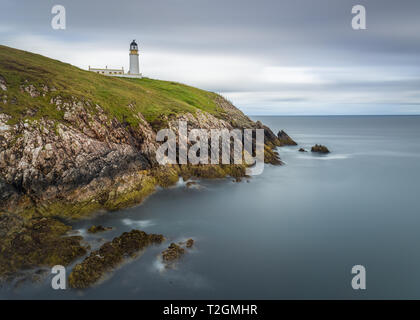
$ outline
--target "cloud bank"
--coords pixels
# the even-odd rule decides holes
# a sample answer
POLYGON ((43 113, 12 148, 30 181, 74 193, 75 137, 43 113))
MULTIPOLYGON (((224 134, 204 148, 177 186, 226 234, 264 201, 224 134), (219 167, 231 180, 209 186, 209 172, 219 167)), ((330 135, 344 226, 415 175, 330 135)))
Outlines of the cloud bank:
POLYGON ((0 43, 6 45, 42 54, 86 69, 90 66, 128 68, 128 46, 132 39, 137 39, 141 52, 140 58, 141 72, 148 77, 182 82, 220 93, 231 100, 246 113, 251 115, 356 114, 420 114, 420 19, 420 1, 408 0, 402 2, 383 0, 355 1, 251 0, 162 0, 146 1, 142 0, 98 1, 63 0, 59 2, 66 8, 67 30, 53 30, 50 25, 52 17, 51 8, 55 3, 49 0, 29 1, 2 0, 0 15, 0 43), (351 8, 356 4, 363 4, 367 11, 367 30, 354 31, 351 27, 351 8))

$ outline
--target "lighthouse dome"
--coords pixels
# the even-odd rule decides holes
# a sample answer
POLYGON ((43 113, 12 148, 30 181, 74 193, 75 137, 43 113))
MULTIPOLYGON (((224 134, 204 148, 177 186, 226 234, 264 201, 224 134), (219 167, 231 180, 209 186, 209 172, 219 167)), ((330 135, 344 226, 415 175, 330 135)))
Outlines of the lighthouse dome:
POLYGON ((138 46, 135 40, 133 40, 130 45, 130 50, 138 50, 138 46))

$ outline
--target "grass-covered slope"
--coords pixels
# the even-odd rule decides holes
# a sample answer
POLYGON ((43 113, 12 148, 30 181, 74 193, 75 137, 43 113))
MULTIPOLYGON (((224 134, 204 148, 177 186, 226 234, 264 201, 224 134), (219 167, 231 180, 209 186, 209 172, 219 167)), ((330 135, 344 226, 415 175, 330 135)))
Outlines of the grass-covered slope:
POLYGON ((189 112, 194 113, 198 108, 220 118, 224 117, 224 111, 215 104, 216 94, 174 82, 155 80, 146 78, 136 79, 109 77, 80 69, 71 65, 36 54, 0 45, 0 75, 6 79, 8 88, 7 92, 8 100, 14 103, 0 104, 0 110, 12 116, 9 122, 14 123, 25 118, 38 118, 46 117, 57 120, 63 120, 63 113, 58 110, 50 102, 51 96, 58 95, 63 99, 74 97, 81 100, 88 100, 101 106, 109 115, 114 116, 120 121, 135 126, 139 120, 132 115, 140 111, 148 122, 159 127, 159 123, 162 116, 169 116, 180 113, 189 112), (45 96, 40 95, 34 98, 23 92, 19 87, 26 82, 33 85, 38 89, 44 86, 56 89, 45 96), (28 116, 28 110, 32 110, 28 116))

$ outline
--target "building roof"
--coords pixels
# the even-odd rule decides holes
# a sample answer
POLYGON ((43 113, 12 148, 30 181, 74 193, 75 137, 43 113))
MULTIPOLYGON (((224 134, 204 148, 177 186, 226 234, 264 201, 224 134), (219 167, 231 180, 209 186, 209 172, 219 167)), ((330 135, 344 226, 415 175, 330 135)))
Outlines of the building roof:
POLYGON ((89 66, 89 70, 93 70, 108 71, 124 71, 124 69, 123 68, 119 69, 115 69, 103 68, 93 68, 89 66))

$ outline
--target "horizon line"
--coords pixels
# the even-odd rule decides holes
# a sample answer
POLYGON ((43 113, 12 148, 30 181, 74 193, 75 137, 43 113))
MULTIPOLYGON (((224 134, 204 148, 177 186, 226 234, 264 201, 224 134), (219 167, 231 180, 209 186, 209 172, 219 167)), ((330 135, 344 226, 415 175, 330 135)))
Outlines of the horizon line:
POLYGON ((292 114, 288 115, 270 114, 247 114, 245 115, 253 117, 264 116, 268 116, 289 117, 339 117, 344 117, 355 116, 359 117, 368 116, 420 116, 420 114, 338 114, 340 115, 334 114, 298 114, 294 115, 292 114))

